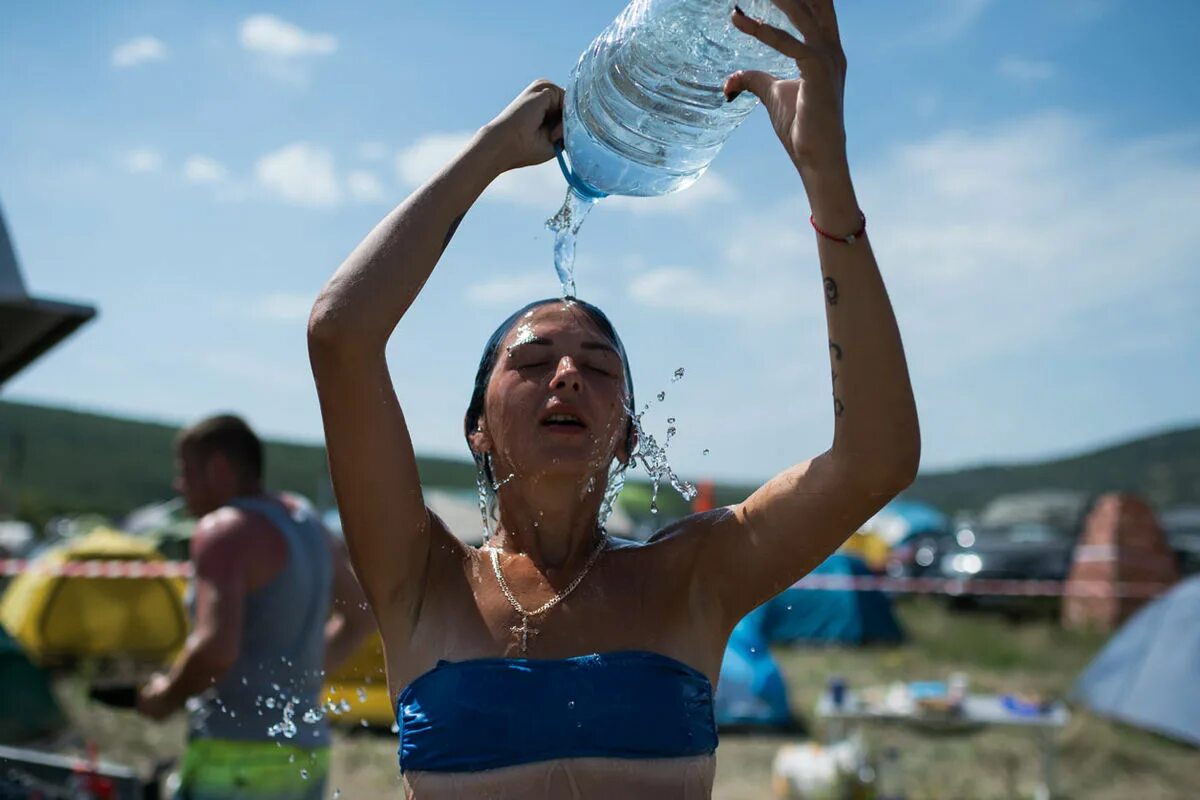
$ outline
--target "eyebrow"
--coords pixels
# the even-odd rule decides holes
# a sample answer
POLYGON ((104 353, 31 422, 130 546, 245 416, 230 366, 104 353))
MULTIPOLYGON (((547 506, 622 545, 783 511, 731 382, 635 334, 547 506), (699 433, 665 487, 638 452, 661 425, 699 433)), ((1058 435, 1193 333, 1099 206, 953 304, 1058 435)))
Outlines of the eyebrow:
MULTIPOLYGON (((616 356, 620 357, 620 355, 614 346, 605 342, 596 340, 589 340, 581 343, 581 348, 585 350, 593 350, 604 351, 616 356)), ((535 337, 533 338, 525 339, 508 346, 507 350, 511 351, 526 345, 532 345, 549 346, 553 344, 553 341, 544 337, 535 337)))

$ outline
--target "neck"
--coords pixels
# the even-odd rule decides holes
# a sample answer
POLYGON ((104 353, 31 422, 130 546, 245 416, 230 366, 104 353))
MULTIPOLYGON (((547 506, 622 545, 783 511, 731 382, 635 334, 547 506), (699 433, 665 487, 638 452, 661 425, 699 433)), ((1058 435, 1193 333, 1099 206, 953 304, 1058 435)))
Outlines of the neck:
POLYGON ((598 542, 598 516, 606 485, 604 476, 590 476, 582 481, 577 477, 538 476, 527 480, 515 478, 499 488, 499 524, 497 530, 497 543, 503 550, 525 554, 544 572, 555 570, 573 570, 588 559, 598 542))

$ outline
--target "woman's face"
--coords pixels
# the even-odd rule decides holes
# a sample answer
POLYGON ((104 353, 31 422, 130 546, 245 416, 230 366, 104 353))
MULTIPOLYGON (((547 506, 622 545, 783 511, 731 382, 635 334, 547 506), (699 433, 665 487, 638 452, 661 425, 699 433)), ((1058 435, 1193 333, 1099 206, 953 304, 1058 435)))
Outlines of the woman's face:
POLYGON ((480 429, 470 438, 476 451, 491 453, 495 480, 503 481, 510 475, 570 474, 580 476, 606 471, 614 455, 626 461, 627 399, 624 365, 614 343, 602 333, 590 316, 581 308, 556 302, 532 309, 516 322, 503 340, 486 391, 480 429))

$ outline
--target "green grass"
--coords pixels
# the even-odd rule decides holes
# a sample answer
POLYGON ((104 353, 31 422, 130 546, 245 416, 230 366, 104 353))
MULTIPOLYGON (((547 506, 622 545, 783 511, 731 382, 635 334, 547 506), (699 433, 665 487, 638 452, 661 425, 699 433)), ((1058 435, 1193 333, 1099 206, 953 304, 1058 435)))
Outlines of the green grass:
MULTIPOLYGON (((781 649, 775 652, 789 685, 793 709, 812 726, 811 711, 830 674, 842 675, 856 688, 898 680, 942 679, 955 670, 969 673, 972 689, 987 691, 1027 690, 1062 696, 1105 640, 1102 635, 1064 632, 1048 617, 1015 624, 991 613, 953 614, 927 599, 898 603, 897 611, 911 638, 907 644, 894 648, 781 649)), ((1096 800, 1200 798, 1200 751, 1098 718, 1076 710, 1069 726, 1058 736, 1058 783, 1061 797, 1096 800)), ((910 798, 1029 798, 1040 771, 1040 750, 1028 731, 990 729, 967 735, 926 735, 897 726, 864 728, 869 746, 877 753, 887 747, 899 748, 905 786, 910 798)), ((65 681, 58 686, 75 729, 62 748, 78 750, 84 738, 100 742, 103 757, 148 768, 156 758, 177 754, 183 746, 183 726, 178 718, 162 726, 146 723, 126 712, 115 712, 85 702, 76 682, 65 681)), ((400 797, 393 736, 355 732, 337 734, 331 784, 347 798, 400 797)), ((770 797, 770 768, 775 753, 789 738, 760 735, 725 735, 719 748, 715 797, 721 800, 759 800, 770 797)))

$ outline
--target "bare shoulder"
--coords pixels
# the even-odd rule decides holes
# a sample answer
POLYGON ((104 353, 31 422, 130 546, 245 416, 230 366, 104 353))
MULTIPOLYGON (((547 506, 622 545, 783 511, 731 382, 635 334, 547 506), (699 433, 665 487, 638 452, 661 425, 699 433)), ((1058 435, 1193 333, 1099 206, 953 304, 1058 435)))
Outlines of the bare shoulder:
POLYGON ((653 557, 671 559, 689 559, 694 557, 698 542, 734 522, 737 509, 734 505, 722 507, 688 515, 671 522, 661 528, 647 540, 644 546, 653 557))
POLYGON ((206 515, 198 522, 191 544, 191 555, 197 570, 203 574, 218 576, 249 571, 253 573, 252 582, 260 574, 268 575, 278 570, 287 559, 287 544, 282 534, 265 517, 232 507, 223 507, 206 515))

